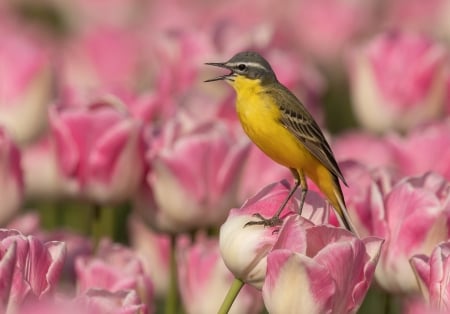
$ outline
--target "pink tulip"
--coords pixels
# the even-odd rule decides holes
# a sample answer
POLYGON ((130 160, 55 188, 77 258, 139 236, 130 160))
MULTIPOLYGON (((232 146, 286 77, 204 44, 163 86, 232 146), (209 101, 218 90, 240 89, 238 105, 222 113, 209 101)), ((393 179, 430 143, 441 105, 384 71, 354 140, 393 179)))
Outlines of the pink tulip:
POLYGON ((63 60, 59 69, 61 78, 60 82, 65 93, 73 97, 100 91, 107 91, 116 93, 119 95, 126 95, 136 90, 139 84, 140 76, 141 64, 143 60, 143 48, 139 36, 135 30, 116 27, 110 27, 104 26, 86 30, 68 42, 63 51, 63 60))
MULTIPOLYGON (((227 269, 220 256, 218 241, 215 239, 207 239, 199 236, 193 244, 188 241, 180 241, 178 252, 179 287, 184 306, 187 313, 199 314, 203 313, 207 314, 217 312, 221 305, 233 281, 233 274, 227 269)), ((251 286, 245 285, 231 307, 230 313, 259 313, 262 308, 262 300, 260 292, 251 286)))
MULTIPOLYGON (((302 214, 310 220, 303 219, 295 224, 291 222, 288 227, 282 227, 286 232, 279 231, 281 227, 265 227, 261 225, 245 226, 249 222, 258 219, 253 216, 257 212, 268 218, 275 214, 281 204, 287 196, 289 188, 286 181, 272 184, 264 188, 240 208, 232 209, 227 219, 220 229, 220 250, 225 264, 236 277, 258 288, 262 288, 266 272, 267 255, 276 247, 282 246, 287 236, 288 242, 303 244, 303 232, 290 232, 291 229, 303 229, 314 225, 312 221, 322 224, 328 221, 327 203, 316 193, 311 191, 307 194, 302 214)), ((281 218, 286 219, 291 216, 297 216, 300 199, 297 192, 282 212, 281 218)))
MULTIPOLYGON (((385 244, 383 248, 375 275, 378 282, 384 289, 393 292, 413 292, 418 290, 417 283, 409 263, 409 259, 416 254, 429 254, 436 244, 447 239, 450 235, 448 228, 450 221, 450 204, 449 183, 439 175, 432 173, 428 173, 421 176, 413 177, 407 177, 393 184, 393 186, 389 178, 374 180, 372 184, 368 184, 365 192, 361 190, 360 203, 366 203, 351 208, 353 201, 351 196, 347 198, 356 225, 363 225, 366 233, 385 239, 385 244)), ((355 183, 362 182, 355 179, 355 183)), ((350 186, 353 181, 349 181, 350 186)), ((354 194, 355 199, 358 194, 354 194)))
POLYGON ((367 165, 353 161, 348 161, 341 163, 341 169, 349 186, 343 189, 347 207, 353 223, 357 231, 360 236, 369 236, 373 234, 374 224, 377 219, 378 211, 370 210, 373 206, 373 195, 375 190, 383 195, 387 194, 392 188, 395 183, 399 180, 399 176, 394 170, 384 167, 372 169, 367 165))
POLYGON ((28 299, 40 299, 51 296, 61 273, 65 257, 65 244, 61 242, 49 242, 43 243, 33 236, 24 236, 19 232, 14 230, 0 229, 0 235, 1 267, 1 271, 4 275, 0 293, 2 306, 11 310, 15 309, 28 299), (7 280, 12 277, 12 282, 7 280))
POLYGON ((153 142, 147 156, 151 170, 147 178, 147 182, 153 191, 153 195, 144 192, 141 197, 154 197, 155 206, 151 206, 148 200, 137 202, 137 209, 141 211, 150 224, 160 229, 172 232, 180 232, 196 228, 217 225, 224 221, 230 207, 236 204, 238 180, 243 166, 242 162, 248 152, 249 145, 248 141, 238 141, 224 123, 219 122, 209 123, 198 123, 191 121, 171 120, 164 128, 159 136, 153 142))
POLYGON ((72 187, 72 194, 85 197, 101 203, 110 202, 119 202, 131 198, 141 182, 144 170, 144 164, 142 128, 142 124, 129 116, 108 104, 94 104, 89 107, 53 108, 50 112, 51 131, 56 151, 58 166, 66 179, 70 179, 72 187))
POLYGON ((427 301, 433 309, 437 310, 450 312, 450 242, 446 241, 436 246, 429 257, 423 254, 412 256, 411 261, 412 268, 413 268, 420 286, 420 290, 427 301))
POLYGON ((314 226, 305 229, 305 243, 301 250, 279 249, 274 250, 267 256, 267 275, 262 289, 264 302, 269 313, 355 313, 361 304, 371 283, 382 245, 384 240, 373 237, 366 238, 361 240, 346 230, 327 226, 314 226))
POLYGON ((0 210, 0 223, 5 224, 20 208, 24 198, 24 191, 23 174, 21 166, 21 154, 16 146, 5 131, 5 130, 0 127, 0 189, 1 193, 0 210))
POLYGON ((112 292, 116 292, 122 290, 134 290, 139 296, 142 302, 150 305, 153 301, 153 285, 151 279, 144 271, 141 259, 130 249, 118 244, 113 244, 106 240, 100 242, 95 256, 80 256, 75 261, 75 269, 77 277, 77 289, 79 293, 83 293, 90 289, 104 289, 112 292))
POLYGON ((149 275, 154 285, 155 291, 155 295, 159 297, 164 297, 168 289, 170 269, 170 237, 165 234, 159 234, 154 231, 137 215, 132 215, 128 222, 128 232, 131 245, 136 253, 141 259, 145 273, 149 275))
POLYGON ((413 130, 404 137, 393 135, 387 137, 387 141, 391 147, 394 156, 395 164, 404 175, 416 175, 421 174, 427 171, 435 171, 450 180, 450 163, 448 162, 450 158, 450 119, 448 119, 423 127, 419 127, 413 130))
POLYGON ((448 52, 442 45, 424 36, 415 34, 394 32, 379 35, 360 48, 353 51, 350 64, 350 72, 352 100, 356 116, 361 124, 368 129, 379 132, 394 129, 404 130, 440 116, 446 101, 446 82, 448 74, 448 52))
POLYGON ((44 44, 30 35, 26 34, 20 29, 11 27, 2 23, 0 27, 0 36, 2 39, 0 45, 0 124, 4 125, 16 141, 23 143, 28 142, 36 137, 45 127, 47 123, 47 110, 51 97, 52 76, 49 55, 48 51, 42 48, 44 44))

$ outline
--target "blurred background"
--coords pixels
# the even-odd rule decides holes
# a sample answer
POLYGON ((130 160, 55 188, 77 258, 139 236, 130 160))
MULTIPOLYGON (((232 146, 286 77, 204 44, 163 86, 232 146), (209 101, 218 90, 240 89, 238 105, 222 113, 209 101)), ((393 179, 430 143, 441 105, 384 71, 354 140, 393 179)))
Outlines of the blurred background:
MULTIPOLYGON (((234 93, 225 83, 202 83, 219 71, 205 66, 204 62, 224 62, 241 50, 259 51, 272 65, 280 82, 292 90, 312 113, 330 139, 339 162, 354 158, 372 168, 386 166, 411 175, 433 170, 449 180, 449 90, 450 2, 446 0, 295 0, 278 1, 84 0, 3 0, 0 4, 0 225, 48 240, 61 240, 69 244, 65 288, 84 285, 73 264, 79 256, 91 256, 95 247, 112 254, 108 246, 117 243, 139 255, 146 275, 151 278, 153 291, 146 301, 153 310, 162 314, 169 285, 170 242, 181 235, 186 236, 184 248, 196 241, 199 232, 211 242, 231 208, 236 208, 266 185, 284 178, 291 180, 290 174, 260 153, 243 134, 234 112, 234 93), (429 125, 440 124, 439 139, 416 138, 433 132, 429 125), (428 157, 417 157, 426 152, 428 157)), ((196 305, 191 305, 183 292, 183 306, 188 313, 195 313, 196 305)), ((207 253, 216 249, 216 242, 205 245, 207 253)), ((259 298, 260 306, 246 312, 260 313, 263 307, 259 298)), ((369 305, 361 313, 371 313, 369 305)))

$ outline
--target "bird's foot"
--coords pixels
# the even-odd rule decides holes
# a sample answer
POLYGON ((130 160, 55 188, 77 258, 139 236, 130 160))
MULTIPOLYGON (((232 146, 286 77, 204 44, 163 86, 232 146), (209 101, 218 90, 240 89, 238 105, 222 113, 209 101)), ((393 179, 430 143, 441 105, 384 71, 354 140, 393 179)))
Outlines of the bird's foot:
POLYGON ((248 222, 243 226, 245 227, 253 225, 262 225, 265 227, 273 227, 278 226, 282 224, 283 220, 277 216, 274 216, 270 218, 264 218, 261 214, 257 213, 256 212, 253 216, 259 219, 258 221, 252 221, 248 222))

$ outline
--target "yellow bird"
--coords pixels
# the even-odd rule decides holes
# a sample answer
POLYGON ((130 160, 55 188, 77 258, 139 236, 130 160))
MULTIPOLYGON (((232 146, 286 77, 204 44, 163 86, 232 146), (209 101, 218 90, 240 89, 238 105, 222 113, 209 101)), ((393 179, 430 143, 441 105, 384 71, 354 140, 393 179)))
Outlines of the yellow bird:
POLYGON ((346 184, 345 180, 340 170, 330 147, 317 123, 296 96, 278 81, 270 65, 262 56, 255 52, 241 52, 232 57, 229 61, 222 63, 205 63, 209 65, 229 69, 230 73, 204 82, 224 80, 231 84, 237 94, 236 105, 236 110, 244 131, 255 144, 267 155, 276 162, 290 169, 294 177, 295 182, 286 199, 273 217, 266 218, 257 213, 259 220, 250 222, 246 225, 258 225, 273 226, 281 224, 280 214, 296 190, 300 186, 302 193, 299 212, 301 213, 308 187, 305 175, 309 177, 325 195, 338 214, 339 221, 349 230, 354 231, 348 215, 339 180, 346 184))

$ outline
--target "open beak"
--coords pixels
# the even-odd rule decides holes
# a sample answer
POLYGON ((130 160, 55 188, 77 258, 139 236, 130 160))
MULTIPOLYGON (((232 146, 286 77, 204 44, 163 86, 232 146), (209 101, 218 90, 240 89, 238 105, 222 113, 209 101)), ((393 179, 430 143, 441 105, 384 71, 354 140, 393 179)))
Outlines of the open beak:
MULTIPOLYGON (((209 82, 221 80, 225 80, 228 79, 233 76, 233 72, 231 72, 231 73, 214 78, 203 81, 205 82, 209 82)), ((207 65, 223 68, 228 69, 230 68, 225 64, 227 63, 204 63, 207 65)))

